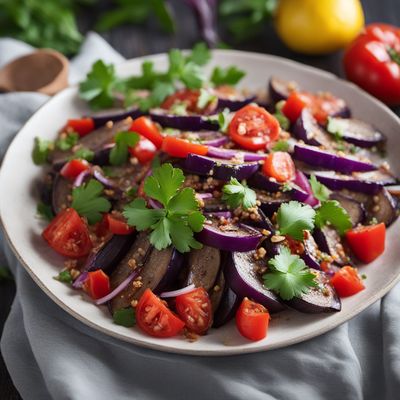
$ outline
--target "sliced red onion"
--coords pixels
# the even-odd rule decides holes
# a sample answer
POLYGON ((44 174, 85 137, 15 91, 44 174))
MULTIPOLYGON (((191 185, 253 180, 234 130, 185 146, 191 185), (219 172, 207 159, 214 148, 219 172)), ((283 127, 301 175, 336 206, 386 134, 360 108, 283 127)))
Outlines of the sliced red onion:
POLYGON ((225 159, 229 160, 234 158, 239 159, 243 159, 243 161, 257 161, 264 160, 268 154, 262 153, 252 153, 244 152, 236 150, 219 148, 209 146, 208 151, 208 156, 218 158, 225 159))
POLYGON ((192 292, 196 287, 195 288, 195 284, 191 284, 183 288, 171 291, 161 293, 159 296, 159 297, 166 298, 170 298, 175 297, 192 292))
POLYGON ((202 144, 209 146, 213 146, 217 148, 222 146, 228 143, 229 142, 229 138, 225 136, 220 136, 222 137, 219 137, 202 142, 202 144))
POLYGON ((82 287, 88 276, 88 272, 86 271, 84 272, 82 272, 78 277, 72 284, 73 288, 78 289, 82 288, 82 287))
POLYGON ((73 183, 73 187, 78 187, 82 185, 86 178, 87 177, 92 173, 90 169, 88 169, 86 170, 81 172, 75 179, 73 183))
POLYGON ((213 194, 208 192, 203 192, 205 193, 196 193, 196 197, 202 200, 212 198, 213 196, 213 194))
POLYGON ((149 204, 151 208, 155 209, 159 209, 162 208, 162 205, 157 201, 151 198, 148 199, 148 204, 149 204))
POLYGON ((314 197, 312 189, 310 184, 307 178, 304 173, 298 170, 297 169, 294 181, 295 185, 296 184, 302 189, 309 195, 303 202, 313 207, 319 204, 319 201, 314 197))
POLYGON ((96 180, 97 180, 105 186, 105 187, 115 189, 116 187, 116 186, 113 181, 104 176, 98 169, 94 168, 93 170, 93 174, 96 180))
POLYGON ((135 270, 112 291, 107 295, 97 300, 96 300, 95 304, 97 305, 101 305, 111 300, 126 288, 132 280, 133 280, 138 276, 139 272, 139 270, 135 270))

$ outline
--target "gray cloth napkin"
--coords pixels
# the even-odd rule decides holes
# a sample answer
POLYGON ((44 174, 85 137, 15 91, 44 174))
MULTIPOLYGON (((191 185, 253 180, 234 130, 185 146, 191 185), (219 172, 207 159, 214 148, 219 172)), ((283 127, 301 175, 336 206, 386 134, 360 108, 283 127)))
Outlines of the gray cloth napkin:
MULTIPOLYGON (((31 400, 62 399, 85 400, 134 399, 291 399, 307 400, 324 399, 356 400, 361 399, 398 399, 400 388, 400 286, 395 287, 383 300, 376 303, 353 320, 318 338, 283 349, 248 355, 212 358, 173 355, 144 349, 114 339, 87 327, 63 311, 40 290, 19 264, 2 239, 0 231, 0 247, 4 247, 4 254, 16 280, 17 293, 1 339, 1 350, 14 383, 24 399, 31 400)), ((31 93, 0 94, 0 159, 9 142, 24 122, 48 97, 31 93)), ((95 59, 102 58, 115 63, 123 58, 113 50, 97 35, 89 34, 80 53, 72 62, 71 81, 75 81, 83 75, 95 59)), ((30 47, 16 41, 4 39, 0 41, 0 66, 17 55, 31 51, 30 47)))

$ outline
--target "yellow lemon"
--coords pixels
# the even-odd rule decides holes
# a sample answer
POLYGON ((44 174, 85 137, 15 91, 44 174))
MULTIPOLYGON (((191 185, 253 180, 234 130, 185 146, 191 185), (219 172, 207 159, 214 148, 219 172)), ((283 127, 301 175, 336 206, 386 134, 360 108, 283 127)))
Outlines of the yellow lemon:
POLYGON ((358 35, 364 25, 364 15, 360 0, 280 0, 277 10, 275 23, 277 32, 280 37, 287 46, 295 51, 307 54, 324 54, 335 51, 346 46, 358 35))

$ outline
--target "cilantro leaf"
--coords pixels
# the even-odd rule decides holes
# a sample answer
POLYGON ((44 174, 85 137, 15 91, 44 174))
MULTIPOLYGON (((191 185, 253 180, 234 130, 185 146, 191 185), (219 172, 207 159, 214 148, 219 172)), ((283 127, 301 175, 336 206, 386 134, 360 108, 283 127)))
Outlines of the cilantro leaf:
POLYGON ((71 275, 70 271, 66 270, 62 271, 53 279, 55 279, 61 282, 69 284, 72 284, 73 280, 72 276, 71 275))
POLYGON ((251 189, 246 185, 240 182, 235 178, 231 178, 229 183, 224 185, 222 189, 223 194, 222 199, 224 201, 232 208, 236 208, 241 206, 246 209, 256 206, 256 195, 255 191, 251 189))
POLYGON ((341 120, 336 118, 328 117, 328 122, 326 127, 327 131, 333 135, 337 141, 341 141, 343 138, 344 133, 346 124, 346 121, 342 122, 341 120))
POLYGON ((292 255, 287 247, 282 247, 279 254, 269 260, 269 269, 267 273, 263 275, 264 286, 280 295, 283 300, 289 300, 295 297, 299 297, 303 293, 307 293, 310 287, 314 287, 318 285, 315 281, 315 276, 305 264, 303 260, 297 255, 292 255))
POLYGON ((54 147, 53 142, 37 137, 35 137, 34 142, 34 147, 32 153, 32 159, 35 165, 42 165, 46 163, 47 163, 48 156, 50 152, 53 148, 54 147))
POLYGON ((200 66, 206 65, 210 60, 211 58, 211 53, 209 49, 205 43, 204 42, 200 42, 195 45, 192 50, 191 54, 187 57, 187 61, 191 61, 196 64, 200 66))
POLYGON ((201 244, 194 239, 194 232, 198 232, 202 230, 205 218, 199 211, 199 205, 196 199, 194 190, 191 188, 182 188, 184 177, 182 171, 177 168, 173 168, 171 164, 164 164, 154 170, 152 175, 146 178, 144 188, 146 195, 161 203, 164 207, 159 209, 147 209, 145 199, 138 198, 124 208, 123 214, 126 218, 129 225, 135 226, 138 231, 151 229, 150 241, 156 248, 160 250, 165 248, 172 244, 181 252, 186 252, 193 248, 200 248, 201 244))
POLYGON ((82 147, 78 149, 68 158, 68 160, 77 159, 81 159, 86 160, 89 162, 93 161, 95 155, 93 151, 84 147, 82 147))
POLYGON ((124 217, 127 219, 127 223, 131 226, 135 226, 139 231, 145 230, 151 227, 156 224, 159 220, 165 216, 165 211, 161 209, 148 209, 146 206, 146 201, 142 198, 137 198, 125 207, 123 213, 124 217))
POLYGON ((219 131, 226 133, 231 119, 231 114, 229 109, 225 108, 223 111, 216 115, 212 115, 207 117, 205 117, 208 121, 219 124, 219 131))
POLYGON ((319 182, 314 174, 312 174, 309 180, 314 197, 320 201, 321 202, 327 201, 331 192, 330 191, 326 186, 319 182))
POLYGON ((173 168, 171 164, 164 164, 155 170, 152 175, 146 178, 144 185, 144 190, 147 195, 163 204, 164 207, 166 207, 171 199, 178 191, 184 181, 184 176, 182 171, 178 168, 173 168))
POLYGON ((113 314, 113 320, 115 324, 120 325, 126 327, 132 327, 136 324, 136 319, 135 310, 131 307, 128 308, 116 310, 113 314))
POLYGON ((279 151, 286 152, 289 150, 289 144, 287 141, 283 140, 280 140, 276 142, 271 149, 271 150, 275 152, 275 151, 279 151))
POLYGON ((98 60, 92 65, 92 69, 87 75, 86 80, 80 83, 79 90, 79 94, 81 98, 89 102, 90 108, 97 109, 108 108, 114 105, 113 90, 117 80, 114 65, 112 64, 105 64, 102 60, 98 60))
POLYGON ((41 202, 37 204, 37 215, 44 220, 49 221, 50 221, 54 218, 54 214, 50 205, 45 204, 42 202, 41 202))
POLYGON ((197 107, 201 109, 204 109, 207 105, 216 101, 217 101, 217 97, 215 94, 208 90, 202 88, 201 90, 200 88, 200 95, 197 102, 197 107))
POLYGON ((235 66, 230 66, 225 69, 217 66, 213 69, 210 80, 215 86, 225 85, 229 85, 234 86, 245 76, 245 72, 239 69, 235 66))
POLYGON ((185 85, 188 89, 200 89, 202 86, 205 79, 203 72, 199 65, 198 65, 193 62, 189 62, 185 64, 181 72, 180 79, 185 85))
POLYGON ((82 186, 74 188, 72 192, 72 202, 71 207, 75 209, 80 215, 87 218, 89 224, 94 224, 102 219, 102 213, 108 212, 110 210, 111 206, 110 202, 105 198, 101 196, 104 188, 102 184, 95 179, 91 179, 87 184, 83 184, 82 186))
POLYGON ((128 147, 134 147, 138 143, 140 138, 138 134, 134 132, 126 131, 120 131, 115 136, 115 145, 112 149, 110 153, 109 160, 111 165, 118 166, 123 164, 127 162, 129 155, 128 147))
POLYGON ((320 228, 329 223, 335 227, 342 236, 346 231, 352 227, 352 225, 350 217, 346 210, 342 207, 341 207, 339 202, 335 200, 330 200, 328 201, 324 201, 321 205, 317 210, 315 218, 315 225, 320 228))
POLYGON ((306 204, 302 204, 296 201, 290 201, 290 202, 282 204, 278 210, 277 215, 277 219, 279 230, 282 235, 287 235, 297 240, 303 240, 303 231, 306 230, 312 231, 314 228, 314 224, 315 212, 313 208, 306 204))
POLYGON ((57 148, 63 151, 69 150, 74 146, 76 145, 79 139, 79 134, 75 132, 69 132, 66 136, 58 139, 55 144, 57 148))

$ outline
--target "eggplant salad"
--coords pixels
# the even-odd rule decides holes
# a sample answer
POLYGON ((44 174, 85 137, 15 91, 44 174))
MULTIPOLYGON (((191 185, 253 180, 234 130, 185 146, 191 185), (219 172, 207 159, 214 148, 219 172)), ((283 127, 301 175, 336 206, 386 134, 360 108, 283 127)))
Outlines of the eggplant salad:
POLYGON ((332 313, 341 311, 341 298, 354 295, 366 288, 362 265, 373 261, 384 252, 386 228, 398 217, 397 198, 399 191, 397 180, 384 157, 386 135, 367 123, 351 117, 351 110, 344 100, 322 91, 314 93, 304 90, 296 83, 272 77, 264 89, 253 93, 235 87, 246 73, 235 66, 213 68, 208 77, 203 68, 210 59, 210 52, 204 44, 199 44, 189 53, 174 49, 168 53, 169 69, 159 72, 151 61, 143 61, 141 74, 119 79, 113 66, 97 61, 79 87, 79 94, 93 110, 90 114, 66 122, 53 142, 36 137, 32 154, 35 165, 47 165, 41 186, 38 214, 49 222, 42 235, 50 247, 65 258, 64 266, 56 279, 86 293, 99 306, 103 304, 116 324, 134 327, 151 336, 165 338, 182 335, 192 341, 235 318, 238 332, 250 341, 266 338, 270 317, 288 308, 304 313, 332 313))

